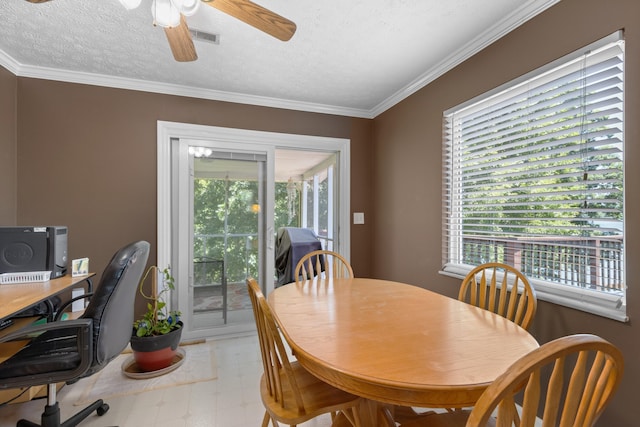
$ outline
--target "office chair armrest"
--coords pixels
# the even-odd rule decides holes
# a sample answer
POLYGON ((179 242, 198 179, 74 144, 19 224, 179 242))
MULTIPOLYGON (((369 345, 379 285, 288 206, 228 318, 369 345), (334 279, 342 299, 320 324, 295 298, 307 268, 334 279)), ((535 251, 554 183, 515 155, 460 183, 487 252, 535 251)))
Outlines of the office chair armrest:
POLYGON ((93 296, 93 292, 92 292, 80 295, 73 298, 61 305, 55 315, 54 320, 55 321, 59 321, 64 313, 64 310, 70 305, 74 302, 80 300, 89 298, 93 296))
POLYGON ((25 340, 33 338, 34 335, 53 330, 65 328, 74 328, 80 330, 87 327, 90 331, 93 321, 92 319, 77 319, 63 322, 54 322, 36 325, 27 326, 0 338, 0 343, 1 343, 19 340, 25 340))

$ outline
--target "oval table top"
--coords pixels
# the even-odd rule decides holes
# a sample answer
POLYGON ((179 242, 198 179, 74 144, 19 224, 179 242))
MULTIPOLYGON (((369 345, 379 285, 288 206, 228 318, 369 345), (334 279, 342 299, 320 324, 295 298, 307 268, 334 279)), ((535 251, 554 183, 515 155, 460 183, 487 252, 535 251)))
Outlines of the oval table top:
POLYGON ((472 406, 486 387, 519 358, 538 347, 538 343, 528 332, 509 320, 490 312, 416 286, 390 281, 360 278, 348 279, 316 279, 312 281, 293 283, 277 288, 269 295, 268 299, 284 335, 299 362, 314 375, 337 387, 366 398, 395 405, 450 408, 472 406))

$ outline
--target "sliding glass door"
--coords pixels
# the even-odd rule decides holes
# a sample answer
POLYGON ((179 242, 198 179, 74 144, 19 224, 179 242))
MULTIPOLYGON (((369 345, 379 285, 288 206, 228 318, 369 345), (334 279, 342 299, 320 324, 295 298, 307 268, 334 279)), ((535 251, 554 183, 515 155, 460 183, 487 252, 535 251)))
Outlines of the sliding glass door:
POLYGON ((177 284, 171 300, 172 306, 180 310, 185 324, 184 339, 241 334, 255 329, 252 310, 246 290, 246 278, 256 277, 267 295, 274 289, 277 276, 274 266, 277 229, 281 227, 299 227, 312 229, 321 241, 323 248, 336 250, 349 258, 348 141, 335 139, 158 122, 158 266, 170 265, 177 284))

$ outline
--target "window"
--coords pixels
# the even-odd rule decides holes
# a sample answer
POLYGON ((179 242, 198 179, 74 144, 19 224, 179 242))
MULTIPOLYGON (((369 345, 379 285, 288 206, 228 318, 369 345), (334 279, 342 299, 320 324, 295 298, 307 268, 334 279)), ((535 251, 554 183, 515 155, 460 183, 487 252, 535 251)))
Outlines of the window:
POLYGON ((444 206, 443 261, 445 274, 463 275, 476 265, 487 262, 503 262, 514 266, 526 274, 534 286, 539 298, 626 322, 624 266, 624 150, 623 125, 624 43, 619 32, 583 49, 444 113, 444 206))

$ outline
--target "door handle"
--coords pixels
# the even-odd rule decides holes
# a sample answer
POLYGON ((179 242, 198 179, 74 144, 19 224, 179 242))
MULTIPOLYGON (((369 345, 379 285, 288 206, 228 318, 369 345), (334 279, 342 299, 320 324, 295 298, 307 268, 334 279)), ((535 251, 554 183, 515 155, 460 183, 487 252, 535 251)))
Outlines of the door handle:
POLYGON ((274 239, 275 241, 274 232, 274 228, 271 226, 270 225, 267 229, 267 236, 268 234, 267 241, 267 245, 269 250, 275 249, 274 248, 274 239))

